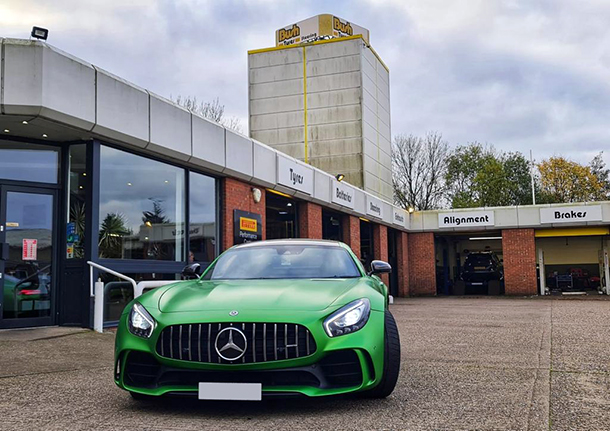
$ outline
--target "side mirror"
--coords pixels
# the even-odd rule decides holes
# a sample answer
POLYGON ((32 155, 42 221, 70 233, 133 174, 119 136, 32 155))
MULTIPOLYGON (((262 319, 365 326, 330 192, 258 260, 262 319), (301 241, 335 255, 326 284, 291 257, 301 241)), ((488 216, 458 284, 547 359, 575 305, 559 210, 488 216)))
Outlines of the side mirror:
POLYGON ((198 263, 192 263, 185 266, 182 271, 182 275, 183 279, 187 280, 199 278, 201 274, 201 265, 198 263))
POLYGON ((386 262, 378 260, 375 260, 371 262, 371 270, 369 275, 387 273, 391 273, 392 270, 391 265, 386 262))

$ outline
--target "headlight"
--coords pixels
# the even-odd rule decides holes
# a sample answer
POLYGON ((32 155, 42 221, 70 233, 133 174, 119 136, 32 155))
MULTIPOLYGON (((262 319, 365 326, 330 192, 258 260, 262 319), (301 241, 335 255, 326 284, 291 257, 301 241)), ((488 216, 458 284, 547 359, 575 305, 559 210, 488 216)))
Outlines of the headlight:
POLYGON ((370 313, 370 302, 366 297, 352 302, 343 307, 328 317, 324 322, 324 328, 329 337, 334 337, 355 332, 361 329, 368 321, 370 313))
POLYGON ((145 338, 149 338, 152 334, 155 324, 154 320, 150 314, 146 311, 144 307, 136 303, 135 302, 129 316, 128 323, 129 331, 133 334, 140 337, 145 338))

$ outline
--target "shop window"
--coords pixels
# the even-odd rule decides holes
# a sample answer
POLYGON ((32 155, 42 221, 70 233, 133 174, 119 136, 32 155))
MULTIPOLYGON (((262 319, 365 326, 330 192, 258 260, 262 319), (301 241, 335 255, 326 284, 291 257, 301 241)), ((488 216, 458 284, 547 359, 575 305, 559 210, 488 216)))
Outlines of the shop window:
POLYGON ((24 143, 16 143, 0 141, 0 179, 56 184, 58 181, 58 171, 59 151, 47 146, 24 143))
POLYGON ((266 235, 267 239, 274 239, 295 238, 299 237, 297 229, 298 227, 297 219, 296 202, 292 199, 272 193, 268 193, 266 197, 266 235))
POLYGON ((86 144, 78 144, 70 147, 69 152, 69 165, 67 215, 68 224, 67 229, 67 238, 66 257, 69 259, 75 259, 84 258, 84 241, 86 218, 86 206, 85 202, 87 190, 86 151, 86 144))
POLYGON ((188 262, 197 262, 206 264, 212 261, 216 255, 216 236, 217 232, 216 217, 217 212, 216 203, 216 180, 211 177, 197 173, 191 172, 189 176, 190 180, 189 191, 189 247, 188 262))
POLYGON ((100 169, 99 238, 98 248, 100 258, 184 261, 185 237, 185 170, 173 166, 102 145, 100 169))
POLYGON ((342 217, 341 214, 329 211, 323 210, 322 214, 323 230, 323 239, 338 241, 342 241, 342 228, 341 221, 342 217))

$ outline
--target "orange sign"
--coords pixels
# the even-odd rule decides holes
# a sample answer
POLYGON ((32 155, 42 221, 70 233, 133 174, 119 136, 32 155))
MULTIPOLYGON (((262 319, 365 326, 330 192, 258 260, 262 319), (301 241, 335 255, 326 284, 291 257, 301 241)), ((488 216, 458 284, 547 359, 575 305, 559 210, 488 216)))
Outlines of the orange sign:
POLYGON ((253 232, 257 232, 258 228, 257 227, 257 220, 249 218, 244 217, 240 217, 240 230, 243 230, 253 232))

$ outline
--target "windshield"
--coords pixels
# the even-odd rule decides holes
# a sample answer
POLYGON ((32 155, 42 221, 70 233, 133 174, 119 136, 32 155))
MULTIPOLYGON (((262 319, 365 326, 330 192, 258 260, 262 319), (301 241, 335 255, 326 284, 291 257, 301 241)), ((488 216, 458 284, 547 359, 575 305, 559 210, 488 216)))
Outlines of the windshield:
POLYGON ((238 248, 225 252, 206 273, 203 279, 210 280, 253 279, 299 279, 322 278, 350 278, 361 277, 361 273, 349 252, 343 248, 338 246, 304 245, 270 245, 262 246, 238 248))

